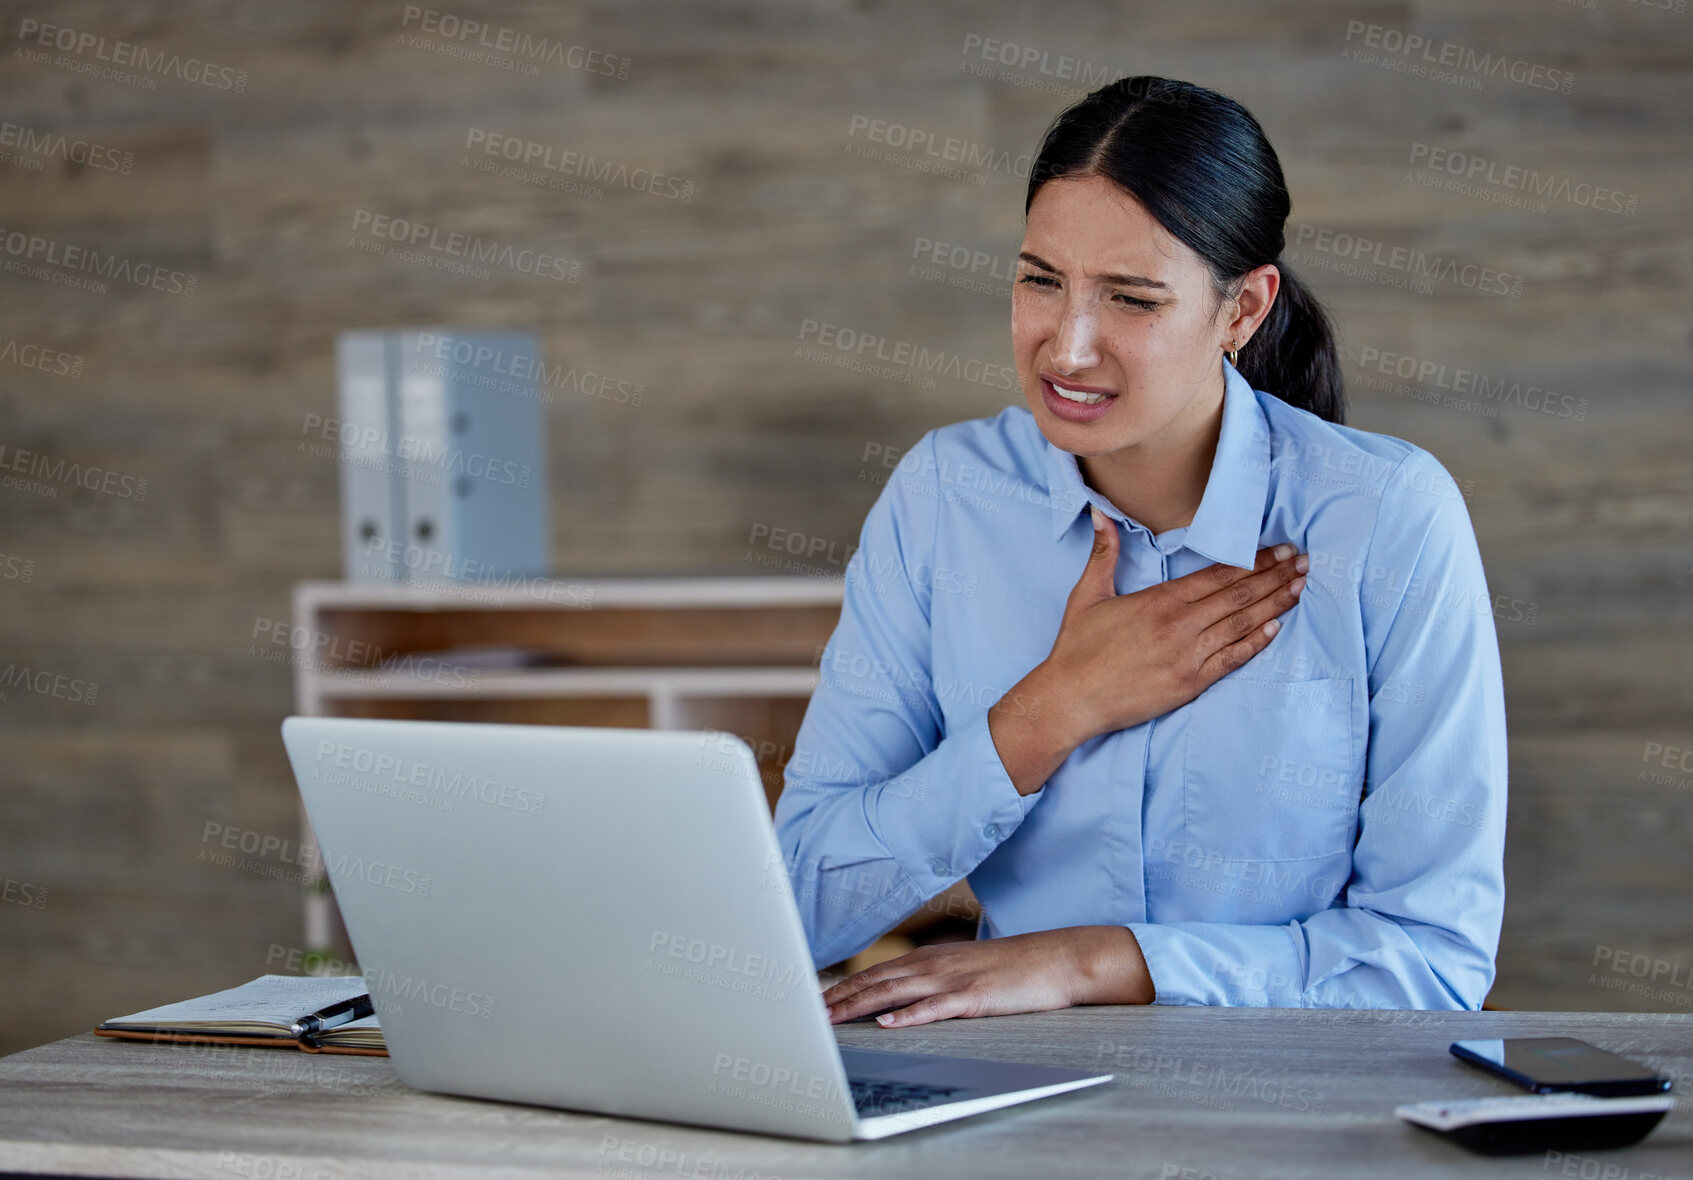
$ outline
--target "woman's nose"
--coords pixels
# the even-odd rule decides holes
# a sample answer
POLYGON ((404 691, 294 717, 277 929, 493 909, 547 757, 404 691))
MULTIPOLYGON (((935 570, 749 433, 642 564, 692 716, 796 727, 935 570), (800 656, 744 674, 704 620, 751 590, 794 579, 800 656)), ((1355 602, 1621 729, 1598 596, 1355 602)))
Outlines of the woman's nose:
POLYGON ((1081 299, 1067 303, 1052 349, 1052 364, 1063 372, 1077 372, 1095 366, 1099 360, 1097 343, 1098 329, 1097 317, 1098 305, 1093 300, 1081 299))

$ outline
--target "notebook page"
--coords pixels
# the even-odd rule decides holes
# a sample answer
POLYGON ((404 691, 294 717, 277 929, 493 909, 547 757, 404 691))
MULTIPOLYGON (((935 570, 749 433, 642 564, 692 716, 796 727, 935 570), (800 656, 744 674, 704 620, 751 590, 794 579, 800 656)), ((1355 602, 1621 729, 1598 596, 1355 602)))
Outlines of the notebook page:
POLYGON ((106 1022, 110 1026, 175 1027, 210 1024, 254 1024, 279 1026, 284 1032, 295 1019, 335 1003, 367 993, 365 981, 361 976, 326 977, 265 975, 242 985, 181 1002, 160 1006, 106 1022))

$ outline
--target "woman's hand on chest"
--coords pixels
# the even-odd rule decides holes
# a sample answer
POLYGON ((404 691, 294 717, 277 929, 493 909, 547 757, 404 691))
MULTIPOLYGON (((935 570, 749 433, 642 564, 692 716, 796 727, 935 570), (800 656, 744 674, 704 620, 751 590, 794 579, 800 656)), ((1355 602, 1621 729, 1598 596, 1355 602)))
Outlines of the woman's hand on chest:
POLYGON ((1287 545, 1258 551, 1253 571, 1219 564, 1127 594, 1116 594, 1113 580, 1118 561, 1119 540, 1114 523, 1096 527, 1093 551, 1066 604, 1059 633, 1043 666, 1047 681, 1063 685, 1072 747, 1097 735, 1131 727, 1161 716, 1194 699, 1213 683, 1250 660, 1272 641, 1280 615, 1295 606, 1303 589, 1308 559, 1287 545))

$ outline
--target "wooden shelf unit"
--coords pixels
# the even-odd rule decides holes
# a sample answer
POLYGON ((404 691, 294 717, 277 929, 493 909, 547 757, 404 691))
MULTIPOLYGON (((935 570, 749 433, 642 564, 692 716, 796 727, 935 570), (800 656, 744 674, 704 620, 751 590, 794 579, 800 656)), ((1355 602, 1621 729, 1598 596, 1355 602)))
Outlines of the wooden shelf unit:
MULTIPOLYGON (((445 582, 425 587, 373 583, 305 582, 293 594, 296 711, 303 715, 722 730, 742 736, 754 750, 772 810, 817 676, 821 653, 839 619, 843 580, 784 576, 533 579, 508 589, 445 582), (486 667, 454 661, 451 654, 477 648, 521 649, 547 660, 540 666, 486 667)), ((966 883, 961 881, 848 964, 854 970, 909 948, 909 937, 948 916, 973 922, 977 909, 966 883)), ((332 894, 320 884, 305 893, 305 945, 348 961, 352 952, 332 894)), ((302 811, 302 838, 316 844, 302 811)))
MULTIPOLYGON (((817 678, 818 659, 840 615, 841 579, 758 576, 532 579, 508 589, 448 582, 427 586, 325 582, 300 583, 294 590, 295 708, 302 715, 726 730, 742 737, 753 747, 772 809, 782 787, 782 773, 817 678), (541 666, 486 666, 463 659, 467 649, 517 649, 546 659, 541 666)), ((344 959, 351 954, 332 894, 319 886, 306 891, 305 945, 344 959)), ((303 838, 315 842, 302 812, 303 838)))

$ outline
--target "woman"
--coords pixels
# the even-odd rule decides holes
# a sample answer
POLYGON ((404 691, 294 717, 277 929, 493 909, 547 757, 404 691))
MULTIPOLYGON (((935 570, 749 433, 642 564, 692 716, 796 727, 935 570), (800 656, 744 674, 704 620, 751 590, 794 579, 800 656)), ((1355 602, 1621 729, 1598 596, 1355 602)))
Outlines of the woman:
POLYGON ((824 993, 833 1022, 874 1014, 888 1026, 1103 1002, 1478 1009, 1492 984, 1501 913, 1506 756, 1502 678, 1486 582, 1468 514, 1449 474, 1428 452, 1397 438, 1347 428, 1333 335, 1319 306, 1278 261, 1290 204, 1277 158, 1252 115, 1230 99, 1184 82, 1132 77, 1096 90, 1053 122, 1030 174, 1011 338, 1026 405, 926 433, 906 457, 870 511, 774 818, 817 965, 847 959, 964 875, 984 908, 976 941, 926 946, 853 975, 824 993))

